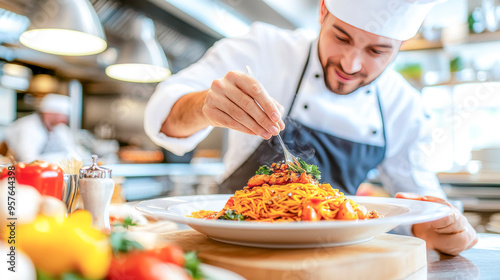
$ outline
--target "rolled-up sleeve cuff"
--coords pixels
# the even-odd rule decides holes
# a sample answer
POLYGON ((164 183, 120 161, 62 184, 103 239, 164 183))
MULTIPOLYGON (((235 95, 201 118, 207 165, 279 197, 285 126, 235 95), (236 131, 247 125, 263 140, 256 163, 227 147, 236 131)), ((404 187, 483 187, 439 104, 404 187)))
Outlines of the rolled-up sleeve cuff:
POLYGON ((159 132, 154 137, 150 137, 154 143, 168 150, 178 156, 181 156, 190 151, 194 149, 200 142, 206 138, 211 131, 213 127, 208 127, 186 138, 175 138, 166 136, 164 133, 159 132))

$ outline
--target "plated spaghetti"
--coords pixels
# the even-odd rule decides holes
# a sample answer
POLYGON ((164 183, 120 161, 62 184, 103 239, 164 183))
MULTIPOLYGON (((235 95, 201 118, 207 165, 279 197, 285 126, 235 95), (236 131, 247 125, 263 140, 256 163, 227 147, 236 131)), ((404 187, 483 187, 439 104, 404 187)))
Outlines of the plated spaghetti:
POLYGON ((219 211, 209 211, 203 210, 192 213, 192 217, 197 218, 273 222, 335 220, 349 220, 378 218, 382 216, 375 211, 369 211, 364 207, 345 197, 343 193, 333 188, 328 184, 319 184, 320 174, 316 166, 306 164, 303 160, 299 160, 301 167, 306 171, 301 173, 293 168, 289 168, 286 163, 273 163, 271 167, 265 166, 260 167, 255 176, 251 178, 243 189, 235 192, 234 196, 229 199, 223 209, 219 211))

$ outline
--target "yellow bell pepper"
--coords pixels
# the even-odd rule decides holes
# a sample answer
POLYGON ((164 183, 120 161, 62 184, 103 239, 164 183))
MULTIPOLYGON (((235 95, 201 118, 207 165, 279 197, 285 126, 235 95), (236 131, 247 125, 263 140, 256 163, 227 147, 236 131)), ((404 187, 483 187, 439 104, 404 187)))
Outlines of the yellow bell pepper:
POLYGON ((92 219, 90 213, 86 211, 77 211, 67 218, 63 216, 57 216, 51 217, 39 214, 33 223, 21 225, 18 230, 18 242, 20 250, 24 251, 32 260, 36 268, 50 276, 57 277, 66 272, 77 271, 84 277, 94 279, 105 278, 111 261, 111 245, 110 247, 108 236, 91 226, 92 219))

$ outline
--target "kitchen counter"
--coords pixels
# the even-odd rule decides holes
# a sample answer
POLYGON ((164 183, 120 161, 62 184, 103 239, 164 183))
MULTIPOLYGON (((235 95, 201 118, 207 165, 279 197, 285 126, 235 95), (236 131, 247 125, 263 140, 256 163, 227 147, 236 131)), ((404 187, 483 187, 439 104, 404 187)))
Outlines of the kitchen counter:
POLYGON ((500 234, 478 233, 479 241, 473 248, 463 252, 457 256, 449 256, 441 254, 433 250, 428 250, 427 255, 427 279, 465 279, 469 280, 482 279, 500 279, 500 234))
POLYGON ((465 172, 458 172, 456 173, 438 173, 437 176, 441 184, 468 185, 500 185, 500 172, 481 172, 474 174, 469 173, 465 172))
POLYGON ((217 191, 217 178, 222 175, 225 169, 224 164, 220 162, 211 162, 209 163, 169 163, 147 164, 111 164, 103 166, 112 170, 112 176, 120 181, 123 187, 123 196, 127 201, 148 199, 167 195, 171 196, 216 193, 217 191))
POLYGON ((134 177, 144 177, 167 176, 216 176, 221 175, 224 171, 224 164, 218 162, 216 163, 197 163, 193 164, 171 163, 147 164, 115 164, 105 165, 106 168, 112 169, 113 176, 134 177))

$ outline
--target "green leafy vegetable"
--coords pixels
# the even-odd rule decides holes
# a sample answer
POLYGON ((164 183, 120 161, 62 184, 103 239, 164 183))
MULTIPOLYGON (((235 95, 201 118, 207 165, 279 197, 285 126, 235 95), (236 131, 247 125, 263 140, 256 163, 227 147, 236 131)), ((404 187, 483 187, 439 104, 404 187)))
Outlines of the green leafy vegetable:
POLYGON ((130 217, 125 218, 122 225, 123 225, 124 228, 128 228, 130 226, 136 226, 137 224, 133 221, 132 217, 128 216, 130 217))
POLYGON ((245 216, 241 215, 243 214, 238 214, 233 210, 226 210, 224 214, 217 219, 228 220, 234 220, 243 221, 245 220, 245 216))
POLYGON ((37 275, 36 279, 43 280, 57 280, 53 277, 52 277, 45 273, 41 271, 37 270, 37 275))
MULTIPOLYGON (((303 160, 299 158, 297 158, 301 168, 306 171, 306 174, 313 176, 317 181, 321 180, 321 173, 316 165, 308 164, 303 160)), ((288 168, 292 171, 298 173, 302 173, 300 169, 300 168, 292 166, 289 165, 288 168)))
POLYGON ((264 175, 262 174, 271 175, 272 173, 272 169, 266 165, 262 165, 264 166, 260 166, 258 170, 256 172, 257 175, 264 175))
POLYGON ((59 277, 53 277, 41 271, 37 270, 37 278, 35 279, 42 280, 92 280, 88 278, 86 278, 75 272, 68 272, 59 277))
POLYGON ((202 272, 200 267, 200 263, 201 263, 197 256, 196 252, 191 251, 186 253, 185 253, 184 257, 185 261, 185 263, 184 267, 188 274, 195 280, 201 279, 205 279, 205 277, 202 272))
POLYGON ((127 236, 126 232, 113 232, 110 237, 110 240, 113 251, 116 255, 119 252, 128 252, 134 249, 143 250, 143 246, 136 241, 132 240, 128 237, 127 236))
POLYGON ((88 278, 86 278, 76 273, 66 273, 62 275, 61 280, 91 280, 88 278))

